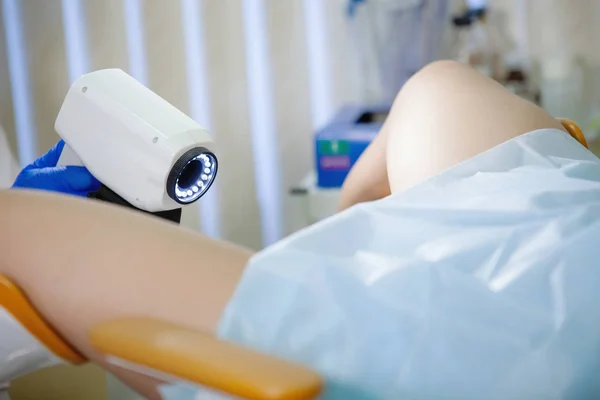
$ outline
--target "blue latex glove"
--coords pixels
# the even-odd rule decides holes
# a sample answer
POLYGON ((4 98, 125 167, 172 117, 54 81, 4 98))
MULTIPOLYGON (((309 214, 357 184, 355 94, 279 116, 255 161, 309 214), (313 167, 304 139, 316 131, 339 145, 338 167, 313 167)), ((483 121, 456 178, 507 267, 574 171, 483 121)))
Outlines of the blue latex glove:
POLYGON ((12 187, 15 188, 25 188, 50 191, 85 197, 89 193, 97 190, 101 184, 85 167, 79 166, 57 166, 58 161, 65 145, 64 141, 60 140, 56 145, 45 154, 23 169, 17 177, 12 187))

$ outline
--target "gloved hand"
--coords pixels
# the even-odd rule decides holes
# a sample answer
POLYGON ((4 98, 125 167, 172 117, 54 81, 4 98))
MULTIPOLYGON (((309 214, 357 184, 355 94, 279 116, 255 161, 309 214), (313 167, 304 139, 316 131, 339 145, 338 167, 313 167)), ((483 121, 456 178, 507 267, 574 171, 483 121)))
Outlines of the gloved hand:
POLYGON ((15 188, 25 188, 50 191, 85 197, 89 193, 97 190, 101 184, 85 167, 79 166, 57 166, 58 161, 65 145, 64 141, 60 140, 56 145, 45 154, 23 169, 17 177, 12 187, 15 188))

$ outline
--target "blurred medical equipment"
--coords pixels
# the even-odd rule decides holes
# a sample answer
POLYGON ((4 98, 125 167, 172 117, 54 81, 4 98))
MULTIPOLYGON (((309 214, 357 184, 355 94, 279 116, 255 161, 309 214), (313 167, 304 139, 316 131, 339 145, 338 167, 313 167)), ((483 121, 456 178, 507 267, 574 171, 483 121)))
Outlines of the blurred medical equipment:
POLYGON ((315 134, 315 147, 317 182, 319 188, 340 188, 351 168, 366 148, 377 135, 390 110, 389 104, 379 106, 346 106, 322 129, 315 134))
POLYGON ((466 10, 461 15, 453 17, 453 25, 455 29, 455 39, 451 49, 451 58, 464 63, 479 71, 485 75, 498 81, 502 81, 505 77, 504 58, 506 51, 507 39, 503 37, 495 25, 488 17, 487 1, 479 0, 475 1, 470 0, 466 10))
POLYGON ((453 18, 453 22, 456 32, 456 39, 452 51, 452 58, 470 66, 487 76, 500 81, 502 75, 501 64, 501 55, 493 45, 484 24, 480 21, 485 10, 478 10, 473 15, 471 9, 464 15, 453 18))
POLYGON ((12 188, 22 188, 42 190, 84 197, 99 189, 101 185, 84 166, 57 166, 58 161, 66 144, 61 140, 45 154, 23 169, 16 178, 12 188))
POLYGON ((0 126, 0 189, 7 188, 11 186, 19 172, 19 167, 17 162, 15 158, 10 149, 6 136, 4 129, 0 126))
POLYGON ((360 106, 354 105, 343 107, 329 123, 315 134, 315 167, 297 186, 290 189, 289 193, 291 206, 289 210, 290 226, 290 233, 312 224, 333 214, 337 211, 339 203, 339 190, 353 165, 379 132, 390 110, 390 105, 382 105, 360 106))
POLYGON ((182 206, 194 203, 208 191, 217 174, 217 159, 213 151, 214 143, 208 131, 179 110, 119 69, 106 69, 86 74, 75 81, 68 92, 55 123, 56 131, 67 144, 57 165, 84 165, 103 185, 92 197, 138 209, 176 222, 180 221, 182 206))
MULTIPOLYGON (((505 58, 505 75, 501 83, 510 91, 518 96, 538 105, 541 105, 541 96, 539 88, 535 83, 533 77, 533 73, 525 67, 525 61, 515 52, 509 52, 505 58)), ((556 114, 559 115, 571 115, 569 114, 556 114)))
POLYGON ((449 7, 449 0, 347 0, 347 14, 353 42, 355 46, 358 64, 361 70, 361 81, 363 85, 363 103, 391 103, 402 86, 413 74, 427 64, 440 58, 443 51, 443 37, 448 27, 449 7))
MULTIPOLYGON (((250 270, 225 314, 220 331, 222 338, 256 348, 250 351, 173 325, 138 319, 108 322, 97 327, 91 334, 91 343, 108 357, 108 362, 169 381, 178 380, 196 383, 245 398, 260 399, 290 399, 299 400, 313 398, 322 388, 322 380, 314 373, 299 365, 261 355, 260 350, 286 358, 297 359, 298 354, 286 354, 288 344, 299 349, 304 340, 318 334, 319 326, 326 328, 322 333, 334 352, 344 348, 335 346, 347 343, 328 336, 347 331, 361 333, 360 326, 367 326, 373 329, 384 329, 388 318, 376 319, 377 311, 384 309, 383 304, 372 304, 358 324, 335 325, 343 322, 342 313, 336 318, 319 319, 319 315, 288 312, 283 320, 277 317, 277 310, 255 314, 252 307, 263 307, 261 298, 255 296, 240 304, 254 283, 261 286, 265 279, 271 279, 269 295, 272 304, 284 312, 294 305, 288 301, 306 287, 301 282, 310 282, 310 287, 323 293, 340 289, 329 297, 319 296, 317 292, 299 298, 316 301, 323 312, 331 310, 329 300, 334 299, 344 302, 360 301, 364 288, 359 282, 369 282, 368 287, 385 292, 382 279, 396 271, 395 266, 405 265, 410 259, 401 257, 388 259, 383 247, 391 245, 398 251, 402 251, 403 245, 409 247, 423 265, 416 269, 407 264, 405 268, 415 274, 413 283, 428 276, 431 271, 428 267, 441 259, 448 263, 448 273, 465 264, 451 262, 459 257, 475 257, 478 253, 475 245, 487 246, 510 237, 521 228, 510 221, 522 223, 528 215, 534 229, 537 220, 549 229, 539 231, 539 241, 530 242, 531 248, 523 247, 519 253, 514 246, 519 242, 505 243, 513 258, 499 250, 496 256, 481 261, 478 274, 463 271, 472 284, 478 279, 494 278, 499 291, 503 286, 503 279, 507 279, 517 286, 526 285, 522 292, 517 291, 515 300, 533 300, 537 282, 544 288, 543 281, 528 281, 527 270, 517 268, 534 265, 540 254, 547 255, 546 246, 578 255, 577 263, 568 264, 571 259, 557 257, 550 260, 575 270, 585 267, 596 259, 587 257, 586 250, 577 246, 577 219, 572 219, 574 213, 585 220, 592 218, 594 214, 586 213, 589 199, 584 192, 594 188, 598 181, 588 181, 586 173, 590 167, 600 169, 599 160, 566 136, 563 132, 550 130, 534 132, 515 139, 470 160, 400 196, 368 205, 369 213, 362 213, 368 206, 360 206, 281 242, 277 247, 255 257, 249 266, 250 270), (468 183, 466 187, 457 185, 458 194, 450 191, 444 193, 445 207, 457 204, 458 209, 446 217, 448 226, 454 226, 451 218, 460 218, 465 207, 473 212, 480 207, 489 208, 468 224, 456 220, 456 229, 464 229, 464 233, 452 232, 452 237, 459 238, 448 248, 436 246, 435 238, 421 235, 443 234, 447 230, 434 222, 442 215, 441 210, 435 212, 426 207, 440 207, 438 198, 420 201, 420 193, 435 189, 436 183, 453 183, 455 179, 468 183), (270 343, 259 343, 271 337, 258 334, 258 338, 251 338, 253 329, 239 329, 246 323, 251 326, 258 322, 261 327, 255 331, 276 328, 271 324, 290 323, 301 321, 305 325, 281 331, 284 336, 270 343), (490 203, 485 196, 470 196, 466 189, 476 187, 480 191, 489 189, 492 197, 500 186, 504 194, 509 188, 525 190, 515 194, 514 202, 490 203), (296 274, 298 287, 291 288, 288 281, 279 282, 269 271, 272 265, 286 265, 285 273, 296 274), (349 231, 359 229, 374 240, 364 240, 363 235, 359 236, 332 234, 331 229, 347 230, 352 221, 360 223, 349 231), (505 218, 501 211, 492 207, 523 207, 529 212, 520 212, 515 219, 505 218), (409 219, 405 224, 396 222, 411 216, 427 218, 427 223, 420 223, 420 231, 411 230, 409 219), (494 173, 501 179, 519 178, 510 182, 494 182, 487 186, 476 180, 494 173), (512 259, 514 270, 493 271, 494 262, 503 263, 512 259), (375 217, 388 208, 390 213, 373 223, 360 222, 367 214, 375 217), (279 258, 278 248, 294 249, 298 256, 279 258), (547 197, 526 197, 537 189, 546 191, 547 197), (398 209, 397 198, 403 199, 408 212, 404 214, 398 209), (332 278, 339 284, 320 288, 319 283, 332 278), (272 303, 273 290, 281 291, 278 302, 272 303), (502 221, 501 232, 494 231, 494 221, 502 221), (353 285, 356 290, 349 296, 343 291, 353 285), (394 224, 393 230, 386 231, 386 221, 394 224), (423 240, 422 246, 415 246, 414 240, 423 240), (371 249, 358 249, 369 244, 376 246, 371 249), (401 235, 405 228, 411 232, 405 237, 401 235), (306 318, 310 318, 315 324, 305 324, 306 318), (528 207, 541 207, 538 213, 528 207), (569 196, 573 190, 578 190, 575 197, 569 196), (532 297, 518 297, 531 292, 532 297), (391 237, 404 239, 390 242, 391 237), (357 259, 347 258, 350 254, 356 255, 357 259), (484 235, 488 227, 492 235, 484 235), (573 230, 563 230, 565 224, 573 230), (525 197, 528 201, 516 201, 525 197), (379 225, 383 231, 375 231, 379 225), (319 257, 311 262, 310 257, 319 257), (541 148, 542 154, 535 153, 541 148), (348 218, 352 214, 358 218, 348 218), (486 265, 493 269, 485 270, 486 265), (542 180, 539 174, 545 174, 542 180)), ((35 309, 24 294, 8 278, 0 276, 0 382, 6 382, 39 369, 63 362, 80 365, 84 360, 45 320, 35 309)), ((429 307, 412 308, 421 294, 428 298, 437 291, 410 290, 418 287, 410 284, 406 291, 394 289, 394 293, 405 293, 408 310, 421 310, 432 318, 438 315, 429 307)), ((519 330, 534 335, 529 339, 552 337, 544 328, 543 321, 551 324, 552 320, 534 318, 535 313, 515 323, 509 331, 523 324, 539 323, 538 329, 519 330)), ((557 285, 579 277, 568 275, 569 270, 557 270, 556 275, 544 281, 550 285, 557 285)), ((563 120, 563 124, 572 135, 585 146, 585 140, 580 130, 571 121, 563 120)), ((303 350, 304 357, 318 357, 324 348, 318 346, 303 350)), ((448 292, 447 299, 460 299, 462 285, 459 275, 451 275, 457 277, 457 292, 448 292)), ((384 336, 374 336, 383 352, 392 350, 384 336)), ((560 328, 569 315, 556 314, 552 329, 560 328)), ((317 366, 322 373, 337 374, 327 368, 328 363, 326 356, 317 366)), ((553 297, 540 297, 539 307, 554 302, 553 297)), ((477 291, 471 286, 463 296, 475 295, 477 291)), ((586 288, 585 283, 577 281, 579 294, 586 288)), ((378 298, 385 302, 386 296, 375 296, 368 301, 374 301, 378 298)), ((353 393, 345 392, 343 399, 350 400, 353 393)), ((576 304, 570 304, 563 312, 569 313, 576 304)), ((346 371, 345 379, 351 377, 361 379, 346 371)), ((394 335, 403 333, 401 329, 389 332, 394 335)), ((435 334, 435 331, 422 330, 422 334, 435 334)), ((573 321, 585 324, 574 314, 573 321)), ((413 319, 409 318, 406 322, 409 330, 413 319)), ((342 391, 347 389, 342 385, 333 387, 342 391)), ((457 366, 459 356, 450 362, 457 366)), ((354 363, 355 368, 361 368, 360 363, 354 363)), ((595 279, 589 279, 588 283, 595 284, 595 279)), ((525 352, 529 342, 524 340, 525 352)), ((497 311, 505 310, 500 304, 497 311)), ((557 289, 568 290, 564 285, 557 289)), ((380 356, 374 353, 373 361, 380 356)), ((583 332, 575 329, 575 335, 583 332)), ((436 375, 442 370, 436 367, 436 375)), ((587 237, 584 231, 580 237, 587 237)), ((544 269, 539 264, 537 270, 544 269)), ((451 290, 451 285, 443 288, 451 290)), ((385 364, 381 363, 382 372, 385 364)))
MULTIPOLYGON (((513 93, 536 104, 540 105, 540 96, 539 89, 533 79, 533 73, 528 66, 528 62, 520 52, 518 46, 511 40, 506 23, 505 15, 502 11, 489 6, 487 0, 468 0, 466 4, 466 9, 452 18, 452 33, 449 47, 449 58, 465 63, 487 76, 499 82, 513 93)), ((557 115, 564 115, 575 116, 571 113, 558 113, 557 115)))
POLYGON ((379 132, 390 110, 390 105, 355 106, 357 105, 343 107, 329 123, 315 134, 314 140, 315 158, 315 168, 295 187, 291 188, 289 192, 291 204, 289 216, 291 233, 312 224, 333 214, 337 211, 339 203, 339 190, 353 165, 379 132))

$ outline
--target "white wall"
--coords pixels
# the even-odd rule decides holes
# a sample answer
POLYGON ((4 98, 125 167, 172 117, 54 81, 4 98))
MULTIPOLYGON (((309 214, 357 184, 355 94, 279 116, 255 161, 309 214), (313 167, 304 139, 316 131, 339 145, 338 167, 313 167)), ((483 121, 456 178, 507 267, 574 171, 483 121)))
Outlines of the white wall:
POLYGON ((600 48, 594 43, 600 36, 600 2, 593 0, 489 0, 491 6, 505 12, 507 16, 507 26, 514 39, 523 42, 523 37, 528 39, 526 43, 521 43, 531 57, 538 60, 560 51, 570 51, 583 57, 592 65, 600 64, 600 48))

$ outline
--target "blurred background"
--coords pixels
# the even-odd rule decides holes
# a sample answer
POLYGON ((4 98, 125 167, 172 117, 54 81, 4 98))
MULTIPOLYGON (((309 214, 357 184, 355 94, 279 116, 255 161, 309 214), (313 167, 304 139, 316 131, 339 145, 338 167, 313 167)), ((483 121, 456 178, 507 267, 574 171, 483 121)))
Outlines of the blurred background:
MULTIPOLYGON (((71 81, 89 71, 112 67, 122 68, 213 132, 222 164, 217 187, 204 199, 186 211, 184 225, 257 249, 278 239, 301 226, 298 198, 288 192, 315 169, 316 134, 334 121, 344 107, 357 104, 359 113, 378 103, 382 112, 406 79, 426 63, 439 58, 454 58, 471 64, 556 114, 574 119, 592 137, 599 128, 594 118, 600 115, 600 49, 593 38, 600 38, 600 2, 592 0, 349 0, 3 0, 0 36, 0 122, 7 134, 10 147, 21 167, 46 151, 58 140, 53 123, 71 81)), ((376 130, 378 113, 365 114, 376 130)))
MULTIPOLYGON (((206 234, 258 249, 334 212, 338 190, 349 168, 378 130, 394 96, 408 78, 424 65, 436 59, 449 58, 468 63, 523 97, 537 103, 557 117, 571 117, 583 129, 594 150, 600 129, 600 16, 600 0, 118 0, 2 0, 0 24, 0 118, 15 164, 6 155, 0 164, 8 176, 46 151, 58 140, 53 123, 71 82, 85 72, 105 68, 120 67, 214 133, 220 160, 219 181, 207 196, 184 212, 183 224, 206 234)), ((17 383, 14 399, 45 398, 71 398, 91 398, 87 377, 60 381, 60 371, 42 384, 17 383), (46 394, 30 393, 37 386, 46 394)), ((95 385, 96 398, 106 398, 105 390, 95 385)))

